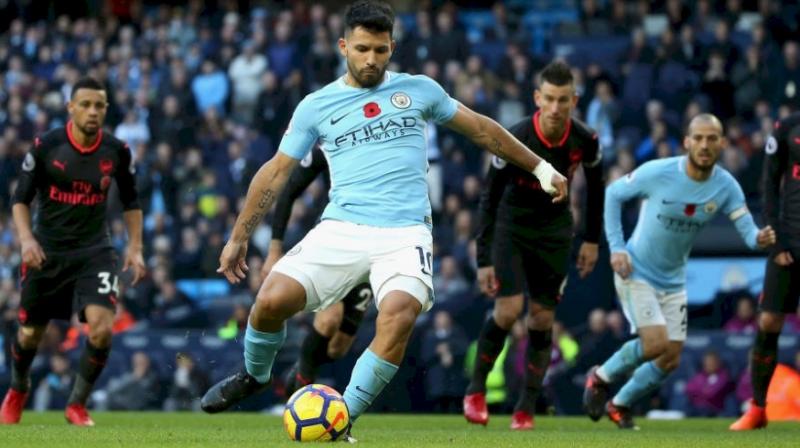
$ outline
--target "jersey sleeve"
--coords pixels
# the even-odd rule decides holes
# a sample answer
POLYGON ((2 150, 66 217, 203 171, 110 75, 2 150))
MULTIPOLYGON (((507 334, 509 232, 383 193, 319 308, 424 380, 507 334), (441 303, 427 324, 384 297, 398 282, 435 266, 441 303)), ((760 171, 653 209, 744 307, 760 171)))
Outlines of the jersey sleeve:
POLYGON ((584 219, 586 223, 584 238, 585 242, 598 243, 602 227, 603 212, 602 214, 605 192, 602 159, 602 150, 596 134, 594 134, 591 141, 592 145, 588 153, 588 157, 584 158, 583 164, 583 168, 586 179, 587 196, 586 200, 585 215, 584 219))
POLYGON ((301 160, 309 153, 319 136, 317 127, 315 121, 317 114, 312 105, 309 97, 305 97, 297 106, 281 141, 279 147, 279 151, 297 160, 301 160))
POLYGON ((763 172, 763 215, 765 224, 772 226, 776 233, 777 239, 776 245, 781 250, 787 250, 787 238, 780 224, 780 193, 783 176, 787 168, 789 151, 785 126, 781 126, 781 122, 776 122, 773 134, 768 138, 765 148, 765 158, 763 172))
POLYGON ((120 165, 115 175, 119 191, 120 198, 124 211, 136 210, 141 208, 139 203, 137 190, 134 176, 136 171, 132 158, 131 152, 128 146, 124 145, 119 152, 120 165))
POLYGON ((41 146, 41 140, 37 137, 34 142, 34 144, 24 157, 16 189, 13 196, 12 203, 15 204, 19 203, 29 205, 33 200, 37 191, 37 187, 42 181, 45 167, 43 159, 43 150, 41 146))
POLYGON ((286 184, 276 203, 272 224, 272 239, 283 240, 294 202, 313 181, 318 175, 328 169, 327 161, 319 148, 314 148, 300 163, 294 170, 286 184))
POLYGON ((493 156, 484 184, 485 186, 481 193, 478 215, 478 229, 476 239, 477 264, 479 268, 493 265, 493 261, 491 256, 494 231, 498 206, 503 195, 508 178, 507 162, 497 156, 493 156))
POLYGON ((624 202, 639 197, 648 197, 652 187, 657 181, 659 170, 658 162, 647 162, 632 172, 618 179, 606 188, 604 206, 604 227, 611 252, 625 252, 625 244, 621 221, 621 209, 624 202))
POLYGON ((427 102, 427 106, 424 115, 427 120, 431 120, 438 124, 441 124, 450 121, 456 114, 458 107, 458 103, 455 99, 451 98, 437 82, 425 76, 420 76, 423 81, 423 94, 427 102))
POLYGON ((738 182, 731 176, 728 179, 727 188, 728 192, 725 203, 723 204, 722 211, 734 224, 737 230, 747 245, 752 249, 757 249, 757 241, 758 229, 750 212, 747 207, 744 194, 738 182))

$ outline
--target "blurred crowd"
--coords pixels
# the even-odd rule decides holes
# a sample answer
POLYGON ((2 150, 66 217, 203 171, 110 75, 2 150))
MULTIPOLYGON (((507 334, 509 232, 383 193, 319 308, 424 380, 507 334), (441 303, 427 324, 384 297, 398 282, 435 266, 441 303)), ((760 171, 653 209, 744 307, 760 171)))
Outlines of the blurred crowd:
MULTIPOLYGON (((306 0, 272 3, 192 0, 175 6, 144 2, 101 2, 91 15, 43 17, 20 2, 4 2, 0 55, 0 309, 6 347, 15 327, 20 255, 10 211, 10 196, 23 158, 35 136, 64 123, 72 85, 85 74, 105 82, 110 102, 106 130, 129 144, 137 167, 137 182, 145 217, 145 254, 150 276, 141 284, 124 290, 116 330, 142 329, 212 328, 228 339, 236 336, 259 284, 257 276, 227 292, 221 307, 198 302, 183 286, 187 280, 216 279, 217 259, 253 173, 272 156, 295 107, 303 96, 343 75, 345 67, 336 45, 343 28, 341 12, 306 0)), ((545 2, 568 13, 559 21, 520 2, 499 2, 483 10, 459 8, 456 3, 426 0, 400 10, 394 34, 398 46, 389 69, 429 75, 461 102, 509 127, 533 111, 534 74, 554 56, 571 61, 580 98, 576 115, 598 131, 609 182, 648 160, 680 154, 683 128, 689 118, 704 110, 723 118, 729 143, 719 160, 742 184, 752 210, 759 211, 759 186, 764 144, 774 121, 800 106, 800 34, 797 8, 777 1, 652 1, 595 0, 545 2), (600 61, 591 49, 603 47, 600 61)), ((486 155, 456 133, 431 125, 428 139, 429 179, 434 216, 436 312, 419 325, 426 341, 413 356, 432 373, 427 379, 431 405, 453 411, 463 390, 464 364, 468 365, 475 326, 491 303, 480 296, 475 285, 474 232, 486 155)), ((620 314, 581 316, 586 325, 559 330, 555 375, 593 365, 584 356, 602 359, 627 336, 620 314)), ((314 223, 326 191, 316 182, 295 204, 285 239, 287 251, 314 223)), ((56 328, 45 386, 57 397, 70 366, 56 355, 74 346, 82 328, 75 323, 56 328)), ((257 273, 271 236, 269 216, 255 233, 249 259, 252 273, 257 273)), ((146 353, 132 357, 130 375, 109 385, 110 390, 132 390, 131 381, 148 382, 146 353)), ((741 302, 725 330, 747 332, 753 329, 753 302, 741 302)), ((581 226, 584 183, 578 172, 571 195, 577 231, 581 226)), ((111 210, 111 240, 120 251, 127 240, 119 210, 111 210)), ((507 349, 511 373, 524 352, 516 338, 507 349)), ((188 373, 176 372, 175 383, 187 384, 188 373)), ((307 325, 308 318, 300 316, 295 325, 307 325)), ((114 408, 111 395, 101 405, 114 408)), ((633 211, 625 216, 629 225, 635 218, 633 211)))

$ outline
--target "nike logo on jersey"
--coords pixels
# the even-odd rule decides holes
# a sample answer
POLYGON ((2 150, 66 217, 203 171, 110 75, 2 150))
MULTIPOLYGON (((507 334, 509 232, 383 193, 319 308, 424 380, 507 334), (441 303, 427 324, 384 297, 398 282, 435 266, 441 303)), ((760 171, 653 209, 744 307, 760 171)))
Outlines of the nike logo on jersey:
POLYGON ((62 171, 65 171, 67 162, 62 162, 57 160, 53 160, 52 164, 54 166, 62 171))
POLYGON ((348 115, 349 115, 349 112, 343 115, 338 118, 331 117, 330 122, 331 125, 334 125, 343 119, 348 115))

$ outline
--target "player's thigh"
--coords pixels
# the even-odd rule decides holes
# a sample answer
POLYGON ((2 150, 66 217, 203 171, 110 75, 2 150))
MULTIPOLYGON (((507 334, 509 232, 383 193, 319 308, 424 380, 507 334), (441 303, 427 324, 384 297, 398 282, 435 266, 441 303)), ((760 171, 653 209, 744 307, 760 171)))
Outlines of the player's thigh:
POLYGON ((326 220, 317 225, 293 248, 274 265, 273 271, 292 278, 302 285, 306 293, 306 302, 305 309, 313 311, 323 309, 341 300, 356 285, 365 281, 369 271, 369 240, 364 233, 364 226, 338 221, 326 220))
MULTIPOLYGON (((536 247, 529 244, 523 252, 523 263, 526 281, 531 300, 545 308, 554 309, 559 302, 566 284, 567 272, 571 246, 570 240, 551 240, 541 247, 536 247)), ((529 310, 535 311, 536 307, 529 310)))
POLYGON ((664 293, 660 294, 660 299, 661 309, 666 322, 668 336, 670 341, 684 342, 686 338, 688 326, 688 300, 686 290, 673 293, 664 293))
POLYGON ((526 292, 526 276, 523 258, 519 245, 515 244, 510 235, 511 232, 499 230, 496 234, 492 247, 492 258, 495 270, 495 274, 498 285, 497 297, 511 297, 521 295, 526 292))
POLYGON ((798 261, 789 266, 781 266, 775 263, 774 258, 774 254, 770 254, 766 266, 764 286, 759 302, 759 306, 760 310, 774 313, 791 314, 796 312, 800 298, 800 262, 798 261))
POLYGON ((414 297, 419 303, 423 312, 429 310, 433 304, 432 259, 432 238, 430 230, 422 225, 409 227, 393 228, 370 228, 373 245, 370 252, 370 268, 369 281, 375 294, 375 301, 377 308, 381 310, 383 300, 394 291, 400 291, 414 297))
POLYGON ((339 329, 342 321, 344 307, 342 303, 335 303, 315 313, 313 325, 316 331, 327 338, 333 337, 339 329))
POLYGON ((374 297, 373 292, 369 283, 363 283, 358 285, 352 290, 348 294, 343 301, 344 309, 339 331, 347 335, 355 335, 360 324, 369 306, 373 301, 374 297))
POLYGON ((652 286, 645 282, 628 278, 626 280, 615 274, 614 278, 615 286, 621 307, 626 318, 630 325, 632 333, 638 333, 638 329, 657 326, 666 327, 666 321, 661 309, 658 298, 658 293, 652 286))
POLYGON ((20 326, 46 326, 51 319, 70 320, 72 313, 76 279, 79 272, 76 264, 69 262, 69 257, 58 254, 48 254, 48 258, 39 270, 29 269, 23 265, 21 269, 20 296, 20 304, 18 315, 20 326))
MULTIPOLYGON (((83 268, 75 284, 75 292, 73 310, 78 313, 80 322, 88 322, 85 310, 90 305, 109 310, 113 322, 113 315, 119 295, 118 257, 114 250, 109 248, 91 252, 83 256, 76 257, 75 262, 81 264, 83 268)), ((98 310, 94 317, 93 325, 98 325, 101 320, 107 318, 108 314, 98 310)))

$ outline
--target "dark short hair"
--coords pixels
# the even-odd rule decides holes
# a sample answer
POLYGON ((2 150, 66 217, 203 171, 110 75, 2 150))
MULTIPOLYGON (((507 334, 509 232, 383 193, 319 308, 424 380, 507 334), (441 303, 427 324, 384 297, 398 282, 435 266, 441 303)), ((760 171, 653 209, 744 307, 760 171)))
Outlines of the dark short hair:
POLYGON ((106 90, 104 84, 94 78, 90 77, 83 77, 76 82, 72 89, 71 94, 71 99, 73 99, 76 93, 80 89, 103 90, 106 90))
POLYGON ((393 30, 395 14, 391 7, 387 4, 380 1, 372 0, 358 0, 347 7, 345 14, 345 22, 346 30, 351 31, 358 27, 362 27, 371 32, 376 33, 388 32, 391 36, 393 30))
POLYGON ((541 87, 545 82, 557 86, 562 86, 574 83, 574 80, 570 66, 566 63, 562 61, 554 61, 549 64, 539 73, 538 80, 538 86, 541 87))

